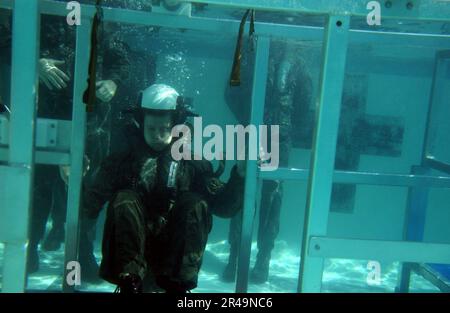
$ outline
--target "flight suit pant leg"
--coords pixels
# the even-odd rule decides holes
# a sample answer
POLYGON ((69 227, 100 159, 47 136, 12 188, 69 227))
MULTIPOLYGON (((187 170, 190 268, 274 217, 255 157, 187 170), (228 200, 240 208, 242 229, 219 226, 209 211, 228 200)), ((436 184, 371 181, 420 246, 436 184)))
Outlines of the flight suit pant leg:
POLYGON ((138 194, 130 190, 123 190, 118 193, 108 207, 105 223, 104 234, 102 245, 102 252, 103 256, 100 268, 100 276, 104 279, 115 284, 119 284, 119 276, 122 272, 137 275, 143 280, 147 271, 147 263, 145 256, 146 239, 148 232, 146 225, 147 219, 145 209, 138 194))

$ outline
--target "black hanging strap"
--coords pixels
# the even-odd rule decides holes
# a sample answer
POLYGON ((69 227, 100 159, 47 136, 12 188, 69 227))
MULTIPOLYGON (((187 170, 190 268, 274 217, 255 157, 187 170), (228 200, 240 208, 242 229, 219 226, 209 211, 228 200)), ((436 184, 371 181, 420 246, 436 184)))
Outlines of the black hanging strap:
POLYGON ((240 69, 242 54, 242 39, 244 31, 245 24, 248 16, 251 11, 252 13, 252 19, 250 27, 250 36, 252 36, 254 31, 254 11, 249 9, 245 13, 240 23, 239 32, 234 57, 233 65, 230 80, 230 86, 240 86, 240 69))
POLYGON ((83 101, 86 105, 86 112, 93 112, 96 98, 96 72, 97 56, 98 52, 97 50, 98 34, 98 30, 103 18, 103 11, 101 5, 101 0, 96 0, 96 13, 94 17, 92 26, 91 35, 91 46, 89 63, 88 74, 88 86, 83 95, 83 101))

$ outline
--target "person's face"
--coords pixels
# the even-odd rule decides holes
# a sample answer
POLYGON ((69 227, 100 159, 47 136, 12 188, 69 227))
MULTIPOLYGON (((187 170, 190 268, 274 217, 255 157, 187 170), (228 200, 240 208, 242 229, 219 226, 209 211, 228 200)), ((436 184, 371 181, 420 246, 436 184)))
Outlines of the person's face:
POLYGON ((171 115, 167 114, 168 115, 158 116, 146 114, 144 120, 144 135, 146 143, 155 151, 161 151, 171 143, 172 139, 171 130, 172 132, 172 120, 171 115))

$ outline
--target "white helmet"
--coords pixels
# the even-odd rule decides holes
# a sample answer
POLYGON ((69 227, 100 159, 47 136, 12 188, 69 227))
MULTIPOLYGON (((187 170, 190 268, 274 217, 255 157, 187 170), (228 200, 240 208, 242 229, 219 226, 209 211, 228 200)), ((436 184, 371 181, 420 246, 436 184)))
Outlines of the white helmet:
POLYGON ((159 110, 176 110, 178 102, 179 94, 175 89, 167 85, 163 84, 154 84, 149 87, 142 92, 142 96, 140 105, 142 109, 159 110))

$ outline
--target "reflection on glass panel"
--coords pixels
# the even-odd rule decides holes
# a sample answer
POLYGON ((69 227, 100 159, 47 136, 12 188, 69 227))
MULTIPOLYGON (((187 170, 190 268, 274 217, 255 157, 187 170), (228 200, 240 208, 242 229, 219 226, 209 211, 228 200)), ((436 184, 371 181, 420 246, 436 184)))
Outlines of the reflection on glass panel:
MULTIPOLYGON (((420 164, 423 145, 424 133, 426 129, 429 92, 434 64, 435 48, 425 47, 401 47, 394 44, 378 46, 355 43, 350 42, 343 94, 336 154, 335 169, 342 171, 364 171, 380 173, 410 174, 412 165, 420 164), (414 72, 409 70, 414 63, 414 72)), ((332 212, 352 213, 355 206, 355 186, 339 184, 333 184, 333 201, 332 212)))
POLYGON ((409 173, 412 165, 419 164, 423 146, 424 133, 426 128, 428 108, 436 48, 418 46, 404 47, 393 44, 367 45, 351 41, 349 46, 342 102, 336 161, 335 168, 339 170, 358 170, 376 172, 401 173, 409 173))
POLYGON ((275 203, 267 203, 267 198, 273 194, 267 192, 262 194, 261 204, 257 213, 256 220, 258 233, 255 232, 251 256, 249 282, 249 292, 296 292, 298 283, 301 244, 300 239, 302 236, 306 198, 306 194, 307 186, 306 182, 285 181, 282 186, 284 192, 280 195, 275 193, 275 196, 282 197, 281 202, 281 207, 277 208, 275 203))
MULTIPOLYGON (((297 167, 303 168, 307 167, 314 123, 313 113, 314 91, 318 83, 319 64, 317 58, 321 51, 321 42, 300 42, 288 41, 273 39, 270 45, 268 73, 264 114, 264 125, 279 125, 279 168, 297 167)), ((302 216, 299 210, 289 211, 289 207, 303 208, 305 204, 300 204, 305 198, 298 198, 294 195, 287 199, 285 194, 286 182, 266 180, 262 182, 261 194, 256 197, 261 203, 257 212, 257 226, 254 233, 254 241, 252 245, 251 270, 249 278, 250 283, 249 290, 259 292, 266 290, 279 291, 295 291, 298 277, 298 268, 300 248, 298 245, 300 234, 294 235, 294 231, 300 231, 299 223, 288 228, 285 221, 281 223, 280 218, 290 211, 290 220, 297 220, 302 216), (288 230, 291 242, 279 238, 279 232, 283 233, 288 230), (283 272, 286 267, 290 270, 283 272)), ((251 77, 251 73, 242 72, 242 81, 240 88, 229 87, 227 91, 228 104, 241 123, 248 123, 250 109, 251 81, 246 77, 251 77)), ((237 217, 230 222, 230 252, 227 265, 222 275, 223 281, 234 281, 234 277, 238 252, 241 219, 237 217)))

